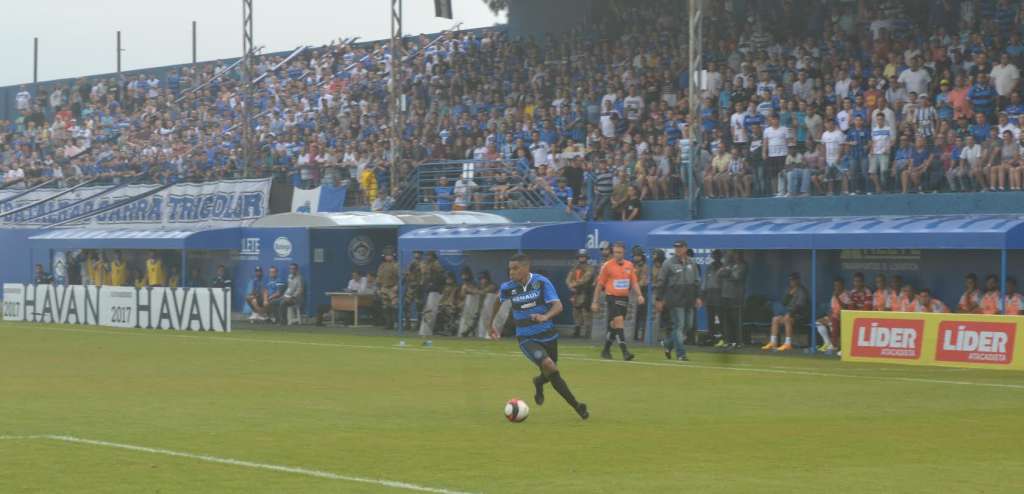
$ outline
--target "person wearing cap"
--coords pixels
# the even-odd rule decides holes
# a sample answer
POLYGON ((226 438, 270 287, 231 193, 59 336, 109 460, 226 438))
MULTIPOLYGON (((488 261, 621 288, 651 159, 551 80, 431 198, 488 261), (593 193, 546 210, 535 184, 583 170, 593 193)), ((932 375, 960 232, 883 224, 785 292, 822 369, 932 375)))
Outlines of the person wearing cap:
POLYGON ((379 306, 383 321, 383 325, 389 329, 394 329, 395 318, 398 293, 398 283, 399 269, 394 257, 394 253, 390 250, 385 250, 382 261, 378 267, 377 272, 377 287, 376 291, 377 305, 379 306))
POLYGON ((695 327, 696 313, 702 302, 700 298, 700 268, 689 255, 687 242, 680 240, 673 243, 674 255, 663 264, 658 275, 658 282, 655 288, 655 307, 658 312, 668 310, 672 325, 671 337, 664 341, 666 359, 671 359, 673 349, 676 353, 676 359, 682 361, 688 360, 684 342, 686 335, 695 327))
POLYGON ((796 326, 806 323, 809 318, 809 297, 806 288, 802 285, 799 273, 794 272, 789 275, 787 290, 782 302, 784 308, 783 314, 774 316, 771 321, 770 332, 770 341, 762 347, 762 351, 774 351, 783 352, 792 350, 792 336, 796 326), (785 339, 781 347, 778 343, 780 328, 785 328, 785 339))
POLYGON ((423 280, 421 264, 422 264, 422 252, 416 250, 413 254, 413 259, 409 264, 408 268, 404 276, 405 283, 405 301, 406 305, 405 309, 406 319, 405 323, 411 324, 413 320, 417 320, 416 316, 422 307, 422 292, 423 280))
POLYGON ((590 338, 592 325, 592 313, 590 309, 590 296, 593 289, 594 273, 594 267, 589 261, 589 256, 586 249, 579 249, 576 258, 577 262, 567 275, 565 282, 570 292, 570 301, 572 305, 572 313, 574 324, 574 330, 573 337, 579 337, 590 338))

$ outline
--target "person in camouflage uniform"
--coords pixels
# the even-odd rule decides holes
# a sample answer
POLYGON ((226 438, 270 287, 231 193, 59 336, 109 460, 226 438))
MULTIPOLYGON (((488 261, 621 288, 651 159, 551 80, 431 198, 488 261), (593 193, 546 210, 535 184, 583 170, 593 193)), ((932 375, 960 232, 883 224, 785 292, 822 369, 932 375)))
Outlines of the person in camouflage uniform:
POLYGON ((390 251, 386 251, 383 257, 383 261, 379 266, 377 272, 377 302, 381 312, 384 326, 390 329, 394 329, 395 323, 396 308, 398 299, 398 280, 399 270, 394 258, 394 254, 390 251))
POLYGON ((570 291, 573 314, 574 328, 574 337, 580 337, 582 328, 584 337, 589 338, 591 333, 592 325, 590 307, 594 276, 594 267, 589 262, 589 257, 586 249, 580 249, 577 256, 577 263, 567 275, 565 282, 570 291))
POLYGON ((413 321, 418 321, 418 316, 419 312, 422 308, 422 252, 416 251, 413 255, 413 260, 410 264, 405 274, 405 317, 407 326, 411 326, 413 321))

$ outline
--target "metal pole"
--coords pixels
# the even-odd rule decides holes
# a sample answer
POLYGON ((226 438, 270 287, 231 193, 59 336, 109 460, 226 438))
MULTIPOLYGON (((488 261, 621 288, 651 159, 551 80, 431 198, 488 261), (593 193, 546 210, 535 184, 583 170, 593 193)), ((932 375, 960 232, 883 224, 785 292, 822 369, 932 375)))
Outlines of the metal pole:
POLYGON ((192 20, 192 61, 193 69, 197 61, 197 22, 192 20))
MULTIPOLYGON (((814 354, 817 350, 816 340, 817 342, 817 316, 816 311, 817 307, 816 303, 817 295, 816 285, 817 261, 817 254, 815 249, 811 249, 811 271, 810 275, 811 279, 811 330, 810 341, 811 345, 810 352, 814 354)), ((834 346, 840 342, 833 342, 834 346)))
POLYGON ((242 0, 242 19, 243 23, 242 42, 243 53, 241 66, 242 74, 242 102, 241 115, 242 119, 241 140, 243 163, 243 174, 248 176, 250 166, 255 158, 255 144, 252 130, 251 113, 253 68, 252 63, 252 57, 254 48, 253 41, 253 0, 242 0))
POLYGON ((181 251, 181 258, 180 265, 181 265, 179 273, 180 277, 179 283, 179 287, 185 287, 189 286, 190 281, 188 278, 187 251, 188 250, 183 248, 181 251))
MULTIPOLYGON (((390 107, 391 112, 390 119, 390 187, 394 188, 398 186, 399 146, 400 140, 402 91, 400 79, 403 73, 402 66, 402 0, 391 0, 391 28, 390 51, 391 60, 389 85, 390 107)), ((390 195, 390 190, 381 192, 390 195)))
POLYGON ((648 289, 645 295, 647 304, 647 312, 645 324, 646 325, 644 343, 649 346, 653 344, 655 325, 654 308, 655 302, 653 281, 654 273, 654 248, 647 249, 647 262, 649 267, 647 275, 648 289))
POLYGON ((116 31, 116 71, 119 75, 122 71, 122 57, 121 59, 122 51, 122 44, 121 31, 116 31))
MULTIPOLYGON (((1001 250, 1000 259, 1000 293, 1005 305, 1006 288, 1007 270, 1007 251, 1005 247, 1001 250)), ((1003 311, 1006 314, 1006 308, 1004 304, 1003 311)))
POLYGON ((691 219, 698 217, 694 181, 694 167, 698 165, 702 156, 701 147, 701 101, 699 96, 700 88, 699 76, 702 65, 702 0, 689 0, 689 44, 688 48, 689 56, 689 78, 688 97, 690 121, 688 128, 690 135, 690 162, 687 172, 689 214, 691 219))
POLYGON ((34 87, 38 82, 38 47, 39 49, 38 37, 34 37, 33 48, 33 81, 34 87))
MULTIPOLYGON (((403 336, 404 332, 405 299, 404 292, 404 269, 403 265, 405 257, 405 251, 398 249, 396 244, 398 271, 398 284, 397 288, 398 298, 397 304, 398 313, 397 317, 398 325, 397 331, 399 336, 403 336)), ((401 236, 401 232, 399 232, 399 237, 401 236)))

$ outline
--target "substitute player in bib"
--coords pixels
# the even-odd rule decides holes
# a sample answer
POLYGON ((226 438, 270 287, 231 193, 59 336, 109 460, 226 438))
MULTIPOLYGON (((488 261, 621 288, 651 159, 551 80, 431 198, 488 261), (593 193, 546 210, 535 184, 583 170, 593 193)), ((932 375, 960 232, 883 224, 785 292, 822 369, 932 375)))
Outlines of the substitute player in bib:
POLYGON ((621 242, 616 242, 612 249, 612 258, 603 264, 595 284, 592 311, 597 312, 597 300, 603 289, 607 299, 608 329, 606 333, 606 340, 601 356, 606 359, 611 359, 610 349, 613 341, 617 341, 622 352, 624 360, 628 361, 633 360, 635 356, 628 350, 624 336, 624 322, 628 307, 628 296, 631 291, 636 294, 636 302, 638 306, 644 305, 644 298, 639 287, 634 266, 631 262, 623 259, 625 247, 621 242))
POLYGON ((501 285, 490 323, 490 337, 495 340, 500 339, 501 331, 495 324, 501 304, 509 300, 511 304, 511 315, 514 321, 520 349, 526 357, 539 367, 541 373, 532 380, 535 387, 535 401, 538 406, 544 403, 543 385, 549 382, 582 419, 587 419, 589 415, 586 404, 578 402, 561 376, 557 366, 559 334, 551 320, 563 311, 563 306, 551 282, 546 277, 530 272, 530 258, 520 253, 511 258, 508 264, 510 280, 501 285))

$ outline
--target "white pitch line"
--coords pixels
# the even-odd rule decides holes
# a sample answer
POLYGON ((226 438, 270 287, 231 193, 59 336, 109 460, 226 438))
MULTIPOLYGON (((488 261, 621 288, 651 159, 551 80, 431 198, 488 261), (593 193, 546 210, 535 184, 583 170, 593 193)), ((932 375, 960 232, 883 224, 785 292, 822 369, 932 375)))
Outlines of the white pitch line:
MULTIPOLYGON (((608 365, 631 365, 720 370, 766 374, 798 375, 803 376, 859 379, 881 381, 892 381, 965 386, 974 386, 1007 389, 1024 390, 1024 384, 992 383, 897 376, 877 376, 808 371, 790 367, 746 366, 750 364, 724 365, 707 365, 690 363, 633 361, 607 360, 598 358, 565 356, 564 360, 598 363, 608 365)), ((481 355, 519 358, 521 352, 500 353, 483 350, 472 351, 434 347, 406 346, 381 346, 323 342, 314 342, 242 337, 216 336, 204 333, 186 334, 173 331, 160 331, 161 336, 182 338, 201 341, 243 342, 359 349, 454 353, 465 355, 481 355)), ((152 333, 133 329, 118 331, 66 328, 37 328, 46 331, 57 331, 96 334, 144 336, 152 333)))
POLYGON ((344 475, 320 470, 260 463, 242 460, 156 448, 82 438, 64 435, 40 435, 12 436, 0 435, 0 440, 23 440, 42 439, 70 443, 81 444, 155 454, 234 466, 314 477, 324 479, 361 483, 412 491, 442 494, 470 494, 465 492, 424 486, 405 482, 381 479, 376 479, 344 475))

